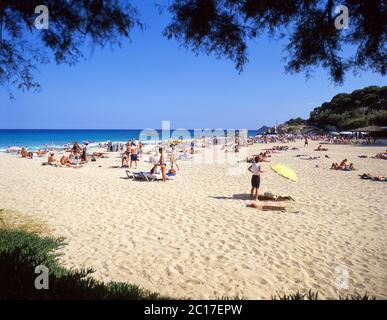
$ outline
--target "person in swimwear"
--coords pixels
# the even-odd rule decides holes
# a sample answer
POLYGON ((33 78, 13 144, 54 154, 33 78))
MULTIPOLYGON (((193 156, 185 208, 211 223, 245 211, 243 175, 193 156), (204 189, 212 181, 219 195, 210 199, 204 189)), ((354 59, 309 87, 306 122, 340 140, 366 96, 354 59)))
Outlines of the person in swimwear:
POLYGON ((166 164, 164 159, 163 148, 159 148, 160 157, 159 160, 158 165, 159 165, 161 169, 162 177, 163 182, 166 182, 166 164))

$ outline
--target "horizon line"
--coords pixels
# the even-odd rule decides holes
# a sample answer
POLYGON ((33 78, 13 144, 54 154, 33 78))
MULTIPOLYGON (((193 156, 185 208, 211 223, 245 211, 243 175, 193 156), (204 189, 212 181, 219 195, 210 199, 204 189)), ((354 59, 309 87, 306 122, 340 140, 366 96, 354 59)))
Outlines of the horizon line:
MULTIPOLYGON (((68 129, 58 128, 55 129, 53 128, 5 128, 0 128, 0 131, 11 130, 65 130, 69 131, 74 130, 72 131, 79 130, 85 130, 83 131, 90 130, 106 130, 104 131, 112 130, 110 131, 117 130, 150 130, 148 129, 158 130, 162 131, 163 129, 159 128, 155 129, 156 128, 147 128, 137 129, 139 128, 133 129, 124 129, 120 128, 120 129, 92 128, 71 129, 67 128, 68 129)), ((225 128, 227 129, 219 128, 202 128, 204 129, 196 128, 170 128, 170 130, 244 130, 255 131, 259 129, 253 129, 241 128, 237 129, 233 128, 225 128)), ((260 126, 263 127, 271 127, 269 126, 263 125, 265 126, 260 126)))

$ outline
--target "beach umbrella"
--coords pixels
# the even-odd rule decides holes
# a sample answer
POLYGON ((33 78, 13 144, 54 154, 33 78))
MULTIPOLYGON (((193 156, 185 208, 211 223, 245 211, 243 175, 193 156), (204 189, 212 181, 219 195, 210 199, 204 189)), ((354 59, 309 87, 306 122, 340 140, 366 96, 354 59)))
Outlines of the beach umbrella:
POLYGON ((298 178, 295 172, 290 168, 282 164, 272 164, 270 168, 278 174, 292 181, 296 182, 298 179, 298 178))

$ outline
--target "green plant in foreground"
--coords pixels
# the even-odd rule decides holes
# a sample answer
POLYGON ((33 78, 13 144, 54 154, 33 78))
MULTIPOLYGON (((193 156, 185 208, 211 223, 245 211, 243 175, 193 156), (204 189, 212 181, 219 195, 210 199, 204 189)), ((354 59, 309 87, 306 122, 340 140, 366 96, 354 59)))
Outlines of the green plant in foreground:
POLYGON ((115 282, 104 283, 96 280, 89 275, 95 271, 93 269, 71 270, 66 269, 60 265, 58 259, 59 255, 56 251, 65 245, 63 238, 56 239, 51 237, 45 237, 22 230, 16 230, 0 229, 0 299, 169 299, 169 298, 143 289, 135 285, 125 283, 115 282), (45 265, 49 270, 49 290, 37 290, 34 285, 37 274, 33 273, 37 265, 45 265))
MULTIPOLYGON (((297 293, 287 294, 279 294, 272 296, 271 300, 319 300, 318 296, 318 292, 315 292, 311 290, 310 290, 306 293, 302 293, 299 291, 295 292, 297 293)), ((339 300, 376 300, 375 296, 371 296, 366 293, 363 295, 357 293, 353 295, 348 295, 344 297, 339 296, 339 300)), ((327 299, 330 300, 334 300, 332 299, 327 299)))

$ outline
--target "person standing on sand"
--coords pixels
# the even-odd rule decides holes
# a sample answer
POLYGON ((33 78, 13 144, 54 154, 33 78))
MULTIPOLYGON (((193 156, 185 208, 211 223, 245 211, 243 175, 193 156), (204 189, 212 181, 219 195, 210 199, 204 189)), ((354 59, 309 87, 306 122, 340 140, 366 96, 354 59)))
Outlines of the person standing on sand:
POLYGON ((174 163, 179 171, 179 167, 177 163, 177 158, 176 153, 175 146, 172 146, 171 154, 170 157, 171 167, 173 170, 174 163))
POLYGON ((81 160, 82 162, 86 162, 88 161, 87 152, 87 148, 85 145, 84 148, 82 150, 81 156, 81 160))
POLYGON ((132 169, 132 165, 133 161, 135 165, 135 169, 137 169, 137 165, 138 157, 136 144, 133 142, 132 142, 130 150, 130 169, 132 169))
POLYGON ((143 145, 141 141, 139 141, 138 144, 138 157, 141 157, 143 152, 143 145))
POLYGON ((304 137, 305 140, 304 147, 308 147, 308 137, 306 134, 304 137))
POLYGON ((251 183, 252 186, 251 191, 251 199, 257 201, 258 199, 260 183, 260 176, 264 171, 259 163, 260 162, 262 161, 261 157, 257 156, 256 156, 252 164, 248 169, 253 175, 252 174, 251 183))
POLYGON ((161 169, 162 177, 163 182, 166 182, 166 164, 164 160, 163 148, 159 148, 160 158, 158 163, 161 169))

